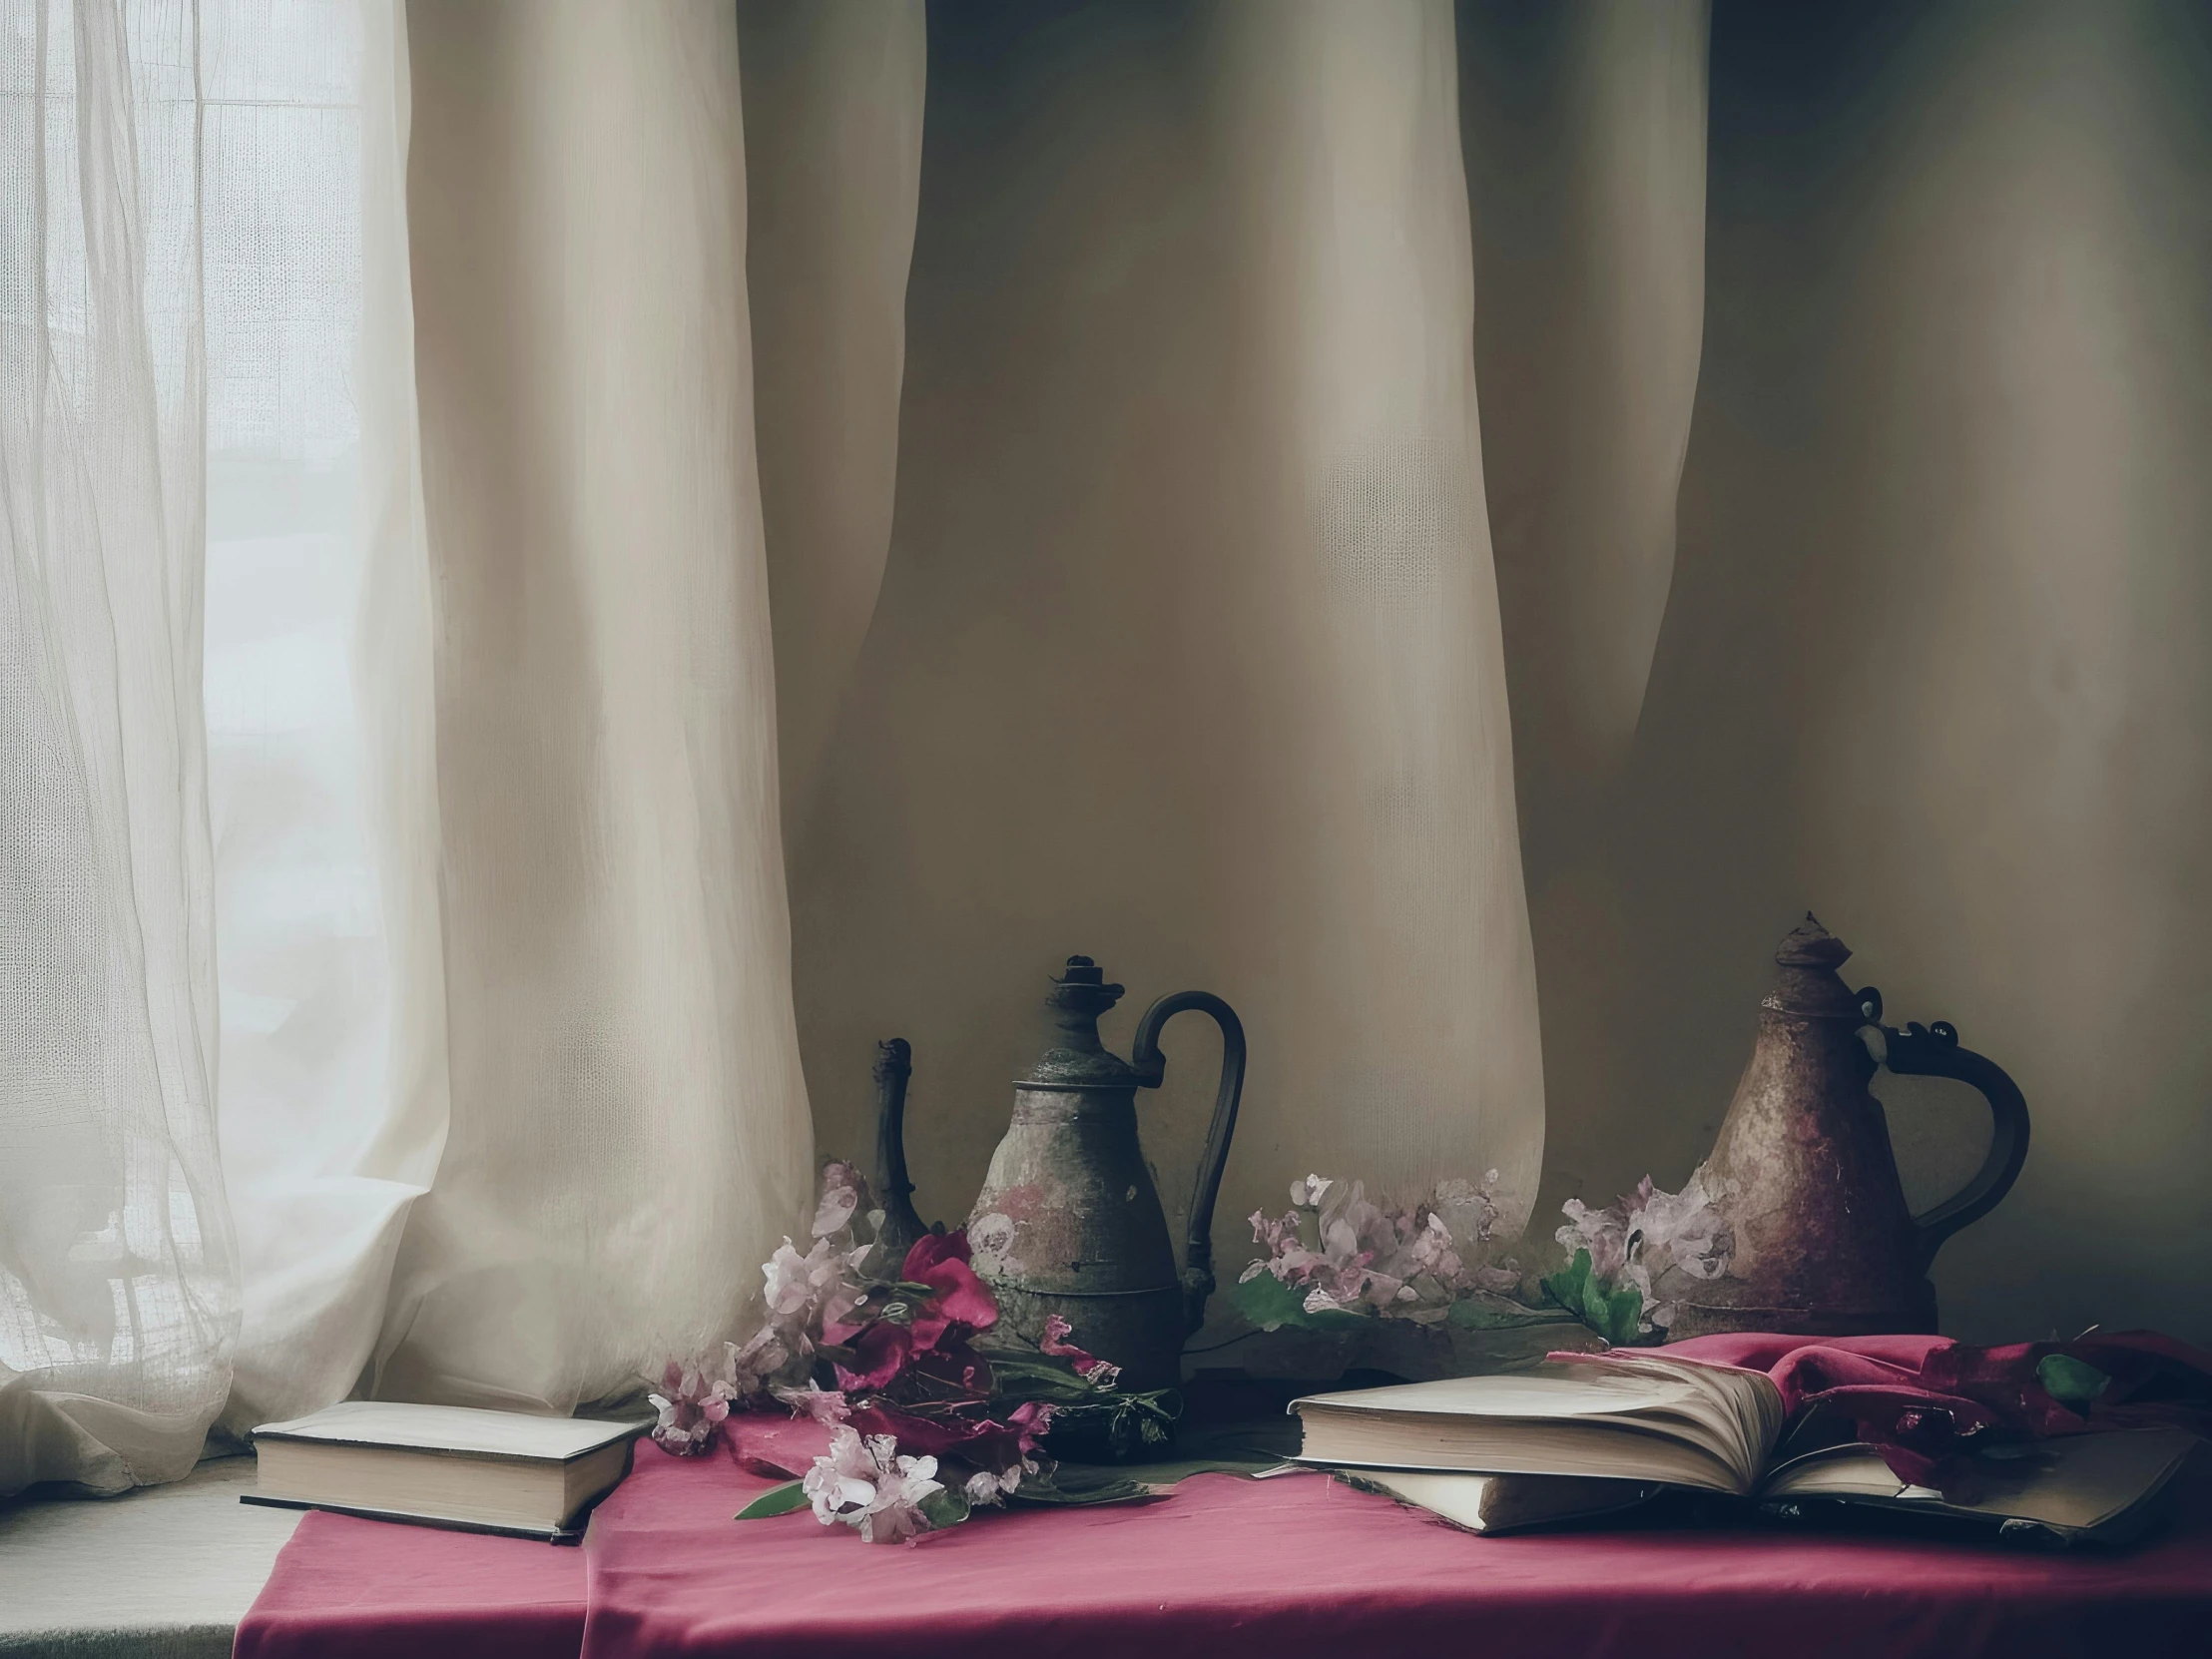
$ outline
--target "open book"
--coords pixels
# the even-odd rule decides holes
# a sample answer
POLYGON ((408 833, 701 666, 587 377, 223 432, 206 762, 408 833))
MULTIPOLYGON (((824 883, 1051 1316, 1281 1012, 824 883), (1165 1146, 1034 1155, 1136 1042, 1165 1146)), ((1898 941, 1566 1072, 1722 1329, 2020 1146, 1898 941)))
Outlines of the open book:
MULTIPOLYGON (((2181 1467, 2197 1437, 2179 1429, 2141 1429, 2052 1438, 1982 1457, 1979 1495, 1962 1503, 1901 1480, 1870 1445, 1832 1443, 1793 1457, 1781 1451, 1786 1416, 1781 1392, 1765 1374, 1688 1360, 1616 1353, 1505 1376, 1470 1378, 1312 1396, 1293 1402, 1303 1426, 1302 1464, 1376 1473, 1375 1483, 1395 1491, 1387 1471, 1423 1475, 1542 1476, 1688 1487, 1773 1502, 1844 1500, 2025 1523, 2068 1537, 2116 1533, 2181 1467)), ((1480 1494, 1418 1482, 1427 1495, 1500 1508, 1518 1483, 1497 1482, 1480 1494)), ((1456 1518, 1418 1492, 1396 1494, 1456 1518)), ((1553 1519, 1570 1513, 1562 1490, 1553 1519)))

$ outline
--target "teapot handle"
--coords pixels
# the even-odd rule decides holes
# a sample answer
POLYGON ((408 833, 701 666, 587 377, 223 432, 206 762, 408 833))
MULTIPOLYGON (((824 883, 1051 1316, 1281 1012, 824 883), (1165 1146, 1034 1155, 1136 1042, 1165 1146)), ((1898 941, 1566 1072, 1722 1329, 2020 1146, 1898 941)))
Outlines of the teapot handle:
POLYGON ((1246 1065, 1246 1040, 1240 1019, 1223 999, 1203 991, 1185 991, 1161 997, 1146 1010, 1135 1031, 1131 1061, 1142 1087, 1159 1088, 1164 1078, 1166 1060, 1158 1045, 1159 1032, 1170 1017, 1187 1010, 1203 1011, 1219 1025, 1223 1046, 1222 1073, 1205 1146, 1200 1161, 1189 1214, 1185 1267, 1182 1274, 1187 1336, 1203 1324, 1206 1302, 1216 1287, 1211 1232, 1215 1206, 1238 1113, 1246 1065))
POLYGON ((1884 1062, 1893 1073, 1946 1077, 1965 1082, 1982 1094, 1994 1117, 1991 1143, 1980 1170, 1957 1193, 1913 1220, 1920 1236, 1923 1270, 1947 1238, 1989 1212, 2010 1190, 2024 1165, 2029 1139, 2029 1119, 2024 1097, 2012 1079, 1990 1059, 1960 1046, 1956 1028, 1945 1020, 1926 1026, 1910 1021, 1904 1030, 1880 1025, 1881 992, 1870 986, 1858 993, 1864 1012, 1883 1034, 1884 1062))

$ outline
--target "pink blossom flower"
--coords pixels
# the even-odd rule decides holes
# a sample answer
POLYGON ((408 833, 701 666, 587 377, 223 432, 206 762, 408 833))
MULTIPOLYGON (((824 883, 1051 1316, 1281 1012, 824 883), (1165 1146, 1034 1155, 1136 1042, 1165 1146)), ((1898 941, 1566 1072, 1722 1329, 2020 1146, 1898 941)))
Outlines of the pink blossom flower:
POLYGON ((831 1297, 844 1288, 845 1261, 830 1239, 819 1239, 803 1258, 787 1238, 763 1269, 767 1306, 773 1318, 806 1327, 831 1297))
POLYGON ((1117 1384, 1122 1369, 1100 1359, 1067 1340, 1072 1333, 1072 1327, 1062 1316, 1048 1315, 1040 1348, 1041 1352, 1049 1356, 1068 1359, 1077 1375, 1101 1389, 1111 1389, 1117 1384))
POLYGON ((863 1435, 842 1424, 832 1431, 829 1452, 817 1458, 802 1482, 818 1520, 825 1526, 841 1522, 856 1528, 868 1542, 894 1542, 930 1529, 919 1505, 941 1489, 935 1457, 900 1454, 896 1441, 889 1435, 863 1435))
POLYGON ((1702 1165, 1677 1194, 1657 1190, 1648 1176, 1614 1206, 1594 1211, 1572 1198, 1562 1208, 1569 1221, 1555 1237, 1570 1252, 1589 1250, 1592 1276, 1608 1285, 1634 1285, 1641 1297, 1640 1329, 1647 1332, 1672 1324, 1680 1296, 1688 1285, 1717 1278, 1725 1272, 1734 1252, 1733 1228, 1716 1205, 1733 1189, 1711 1181, 1702 1165))
POLYGON ((928 1497, 944 1489, 935 1478, 937 1463, 934 1457, 895 1455, 885 1477, 878 1482, 876 1500, 858 1523, 863 1540, 872 1543, 891 1543, 931 1530, 931 1526, 920 1505, 928 1497))
POLYGON ((930 1411, 927 1415, 876 1397, 853 1406, 848 1423, 864 1435, 890 1437, 909 1452, 950 1459, 1003 1476, 1011 1468, 1035 1471, 1041 1441, 1052 1421, 1053 1408, 1043 1401, 1027 1401, 1010 1412, 1002 1422, 983 1415, 959 1411, 930 1411))
POLYGON ((794 1356, 782 1333, 773 1325, 766 1325, 743 1343, 726 1343, 726 1370, 734 1398, 746 1398, 760 1393, 774 1377, 790 1364, 794 1356))
POLYGON ((776 1398, 797 1413, 805 1415, 822 1424, 833 1426, 843 1423, 850 1414, 850 1406, 843 1391, 821 1389, 811 1379, 805 1387, 776 1386, 773 1391, 776 1398))
POLYGON ((709 1382, 699 1366, 670 1360, 664 1372, 663 1391, 648 1396, 659 1414, 650 1436, 665 1451, 675 1455, 699 1455, 711 1448, 730 1409, 734 1393, 727 1382, 709 1382))
POLYGON ((1491 1170, 1480 1187, 1462 1180, 1445 1181, 1411 1210, 1370 1200, 1363 1184, 1314 1174, 1292 1184, 1293 1211, 1276 1220, 1259 1211, 1251 1217, 1255 1240, 1267 1253, 1244 1269, 1246 1282, 1264 1272, 1305 1293, 1301 1303, 1310 1312, 1351 1311, 1432 1322, 1444 1319, 1454 1301, 1473 1292, 1500 1292, 1518 1284, 1518 1270, 1489 1260, 1497 1208, 1489 1193, 1498 1173, 1491 1170))
POLYGON ((1057 1409, 1050 1403, 1039 1399, 1023 1403, 1008 1415, 1007 1423, 1018 1435, 1019 1449, 1025 1459, 1036 1452, 1044 1435, 1049 1431, 1057 1409))
POLYGON ((813 1237, 820 1239, 842 1232, 849 1226, 855 1214, 864 1214, 870 1209, 869 1194, 865 1180, 854 1167, 847 1163, 832 1161, 824 1167, 820 1200, 812 1226, 813 1237))

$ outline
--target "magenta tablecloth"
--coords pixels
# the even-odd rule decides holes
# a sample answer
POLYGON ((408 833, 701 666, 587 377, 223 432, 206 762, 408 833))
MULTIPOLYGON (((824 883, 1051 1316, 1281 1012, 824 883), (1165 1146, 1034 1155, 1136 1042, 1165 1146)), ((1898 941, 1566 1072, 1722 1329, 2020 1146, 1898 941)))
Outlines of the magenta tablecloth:
POLYGON ((274 1572, 238 1630, 234 1652, 239 1659, 578 1659, 584 1630, 586 1570, 581 1548, 309 1512, 279 1554, 274 1572))
POLYGON ((1976 1543, 1762 1529, 1586 1532, 1485 1539, 1452 1531, 1379 1498, 1306 1474, 1260 1482, 1204 1475, 1150 1506, 992 1515, 915 1546, 872 1546, 802 1513, 738 1525, 733 1512, 767 1484, 719 1456, 679 1462, 642 1447, 636 1473, 600 1507, 582 1550, 310 1515, 241 1630, 238 1653, 259 1659, 402 1652, 428 1659, 524 1659, 877 1654, 975 1659, 992 1654, 1284 1659, 1285 1654, 1612 1656, 1635 1659, 1770 1653, 1842 1659, 2201 1655, 2212 1651, 2212 1484, 2202 1461, 2183 1477, 2183 1518, 2165 1535, 2127 1553, 2043 1555, 1976 1543))
POLYGON ((2187 1521, 2161 1540, 2120 1556, 2025 1554, 1985 1544, 1747 1530, 1622 1531, 1478 1539, 1314 1474, 1260 1481, 1201 1475, 1156 1505, 990 1516, 913 1547, 872 1547, 804 1513, 734 1526, 727 1517, 762 1484, 722 1460, 641 1459, 638 1473, 604 1506, 587 1543, 586 1659, 660 1655, 818 1658, 838 1650, 966 1659, 985 1654, 1283 1659, 1286 1654, 1612 1656, 1634 1659, 1737 1654, 1888 1656, 2202 1655, 2212 1650, 2212 1497, 2195 1481, 2187 1521))

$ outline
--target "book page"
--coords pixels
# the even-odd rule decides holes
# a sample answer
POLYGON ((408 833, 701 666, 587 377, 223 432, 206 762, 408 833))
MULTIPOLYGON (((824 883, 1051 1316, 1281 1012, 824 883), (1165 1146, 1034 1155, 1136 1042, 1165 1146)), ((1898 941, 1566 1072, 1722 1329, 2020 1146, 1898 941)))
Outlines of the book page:
POLYGON ((1858 1498, 2004 1519, 2025 1519, 2067 1531, 2089 1530, 2115 1519, 2163 1487, 2198 1441, 2183 1430, 2158 1428, 2081 1434, 1995 1448, 1975 1459, 1981 1489, 1968 1499, 1946 1500, 1941 1492, 1903 1481, 1870 1445, 1856 1444, 1833 1447, 1801 1457, 1775 1471, 1762 1494, 1766 1498, 1821 1497, 1858 1498))
POLYGON ((1641 1351, 1615 1350, 1605 1354, 1574 1357, 1562 1369, 1680 1383, 1688 1393, 1642 1408, 1635 1416, 1636 1425, 1671 1433, 1709 1451, 1738 1474, 1741 1491, 1751 1491, 1763 1474, 1787 1419, 1781 1391, 1764 1373, 1668 1357, 1641 1351))
MULTIPOLYGON (((1439 1420, 1459 1416, 1491 1423, 1598 1424, 1678 1441, 1695 1448, 1727 1471, 1729 1488, 1745 1493, 1755 1488, 1784 1419, 1780 1392, 1763 1374, 1617 1351, 1546 1365, 1527 1373, 1448 1380, 1311 1396, 1293 1404, 1312 1423, 1316 1413, 1414 1414, 1439 1420)), ((1494 1445, 1499 1437, 1493 1428, 1482 1436, 1494 1445)))
POLYGON ((1306 1414, 1304 1447, 1297 1461, 1311 1465, 1410 1471, 1576 1476, 1659 1481, 1748 1496, 1754 1485, 1720 1459, 1685 1438, 1602 1419, 1519 1419, 1398 1412, 1321 1411, 1306 1414))
POLYGON ((1366 1410, 1396 1410, 1526 1418, 1614 1416, 1677 1405, 1691 1398, 1696 1390, 1679 1376, 1662 1376, 1643 1370, 1547 1365, 1526 1373, 1458 1378, 1313 1395, 1295 1403, 1366 1410))
POLYGON ((1494 1533, 1615 1513, 1645 1501, 1662 1489, 1657 1484, 1615 1479, 1353 1470, 1339 1474, 1351 1484, 1379 1491, 1429 1512, 1468 1531, 1494 1533))
POLYGON ((301 1418, 262 1425, 254 1431, 257 1436, 397 1447, 498 1458, 522 1458, 564 1461, 644 1430, 646 1423, 544 1416, 469 1408, 377 1401, 344 1401, 301 1418))

